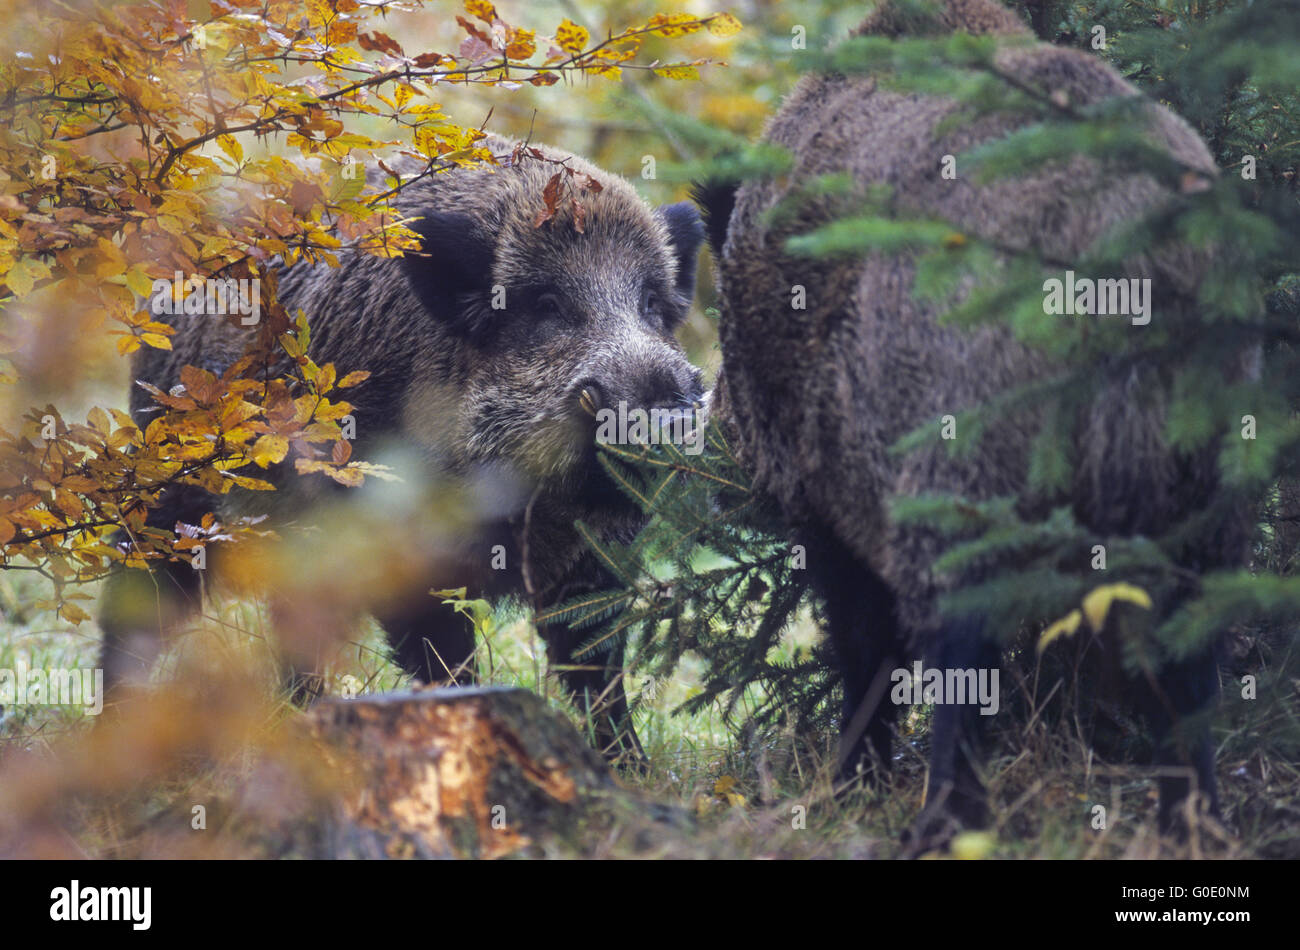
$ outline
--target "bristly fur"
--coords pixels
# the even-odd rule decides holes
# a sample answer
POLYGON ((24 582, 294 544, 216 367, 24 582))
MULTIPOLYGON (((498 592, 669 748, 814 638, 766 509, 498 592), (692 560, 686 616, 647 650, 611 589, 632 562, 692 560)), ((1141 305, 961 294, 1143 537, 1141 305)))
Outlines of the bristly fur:
MULTIPOLYGON (((939 323, 940 306, 913 296, 914 258, 905 252, 813 259, 784 254, 784 242, 853 212, 854 203, 832 195, 801 201, 790 214, 768 214, 801 183, 848 172, 862 196, 870 186, 890 185, 900 215, 944 220, 995 245, 1039 252, 1045 259, 1071 261, 1114 226, 1161 205, 1171 194, 1145 173, 1106 173, 1084 157, 985 185, 939 177, 939 159, 1004 135, 1029 120, 1002 112, 945 124, 958 105, 949 99, 888 90, 866 75, 804 76, 767 128, 765 140, 791 151, 795 165, 785 177, 747 182, 739 191, 727 224, 708 222, 719 258, 723 370, 711 405, 734 434, 757 487, 778 502, 798 534, 828 532, 824 549, 843 546, 893 597, 891 613, 837 637, 874 637, 907 655, 943 655, 952 632, 937 610, 939 597, 966 579, 939 575, 930 566, 943 545, 936 533, 891 519, 889 498, 941 493, 983 499, 1021 493, 1034 411, 989 428, 976 449, 956 457, 937 446, 899 457, 887 451, 903 435, 946 414, 954 415, 1055 371, 1049 360, 1018 342, 1004 324, 967 330, 939 323), (796 284, 806 289, 807 310, 791 309, 791 291, 796 284)), ((1214 449, 1188 459, 1165 447, 1162 380, 1146 369, 1108 373, 1102 366, 1104 386, 1079 428, 1077 477, 1068 498, 1081 522, 1101 534, 1139 534, 1167 527, 1210 505, 1217 491, 1214 449)), ((915 3, 883 3, 855 32, 891 36, 964 31, 1008 37, 996 55, 999 69, 1023 83, 1062 95, 1077 109, 1139 92, 1106 64, 1085 52, 1032 43, 1016 16, 990 0, 945 0, 917 19, 915 3)), ((981 812, 973 766, 956 751, 967 739, 936 734, 931 803, 964 821, 981 812)), ((1176 246, 1131 264, 1131 276, 1149 276, 1168 293, 1169 305, 1191 313, 1206 254, 1176 246)), ((1207 178, 1218 174, 1206 145, 1183 120, 1148 101, 1138 111, 1154 143, 1207 178)), ((1244 517, 1200 539, 1197 565, 1242 563, 1247 537, 1244 517)), ((1162 789, 1162 818, 1189 787, 1162 789)), ((862 671, 845 669, 845 683, 871 681, 862 671)), ((1202 789, 1213 795, 1213 774, 1199 774, 1202 789)))

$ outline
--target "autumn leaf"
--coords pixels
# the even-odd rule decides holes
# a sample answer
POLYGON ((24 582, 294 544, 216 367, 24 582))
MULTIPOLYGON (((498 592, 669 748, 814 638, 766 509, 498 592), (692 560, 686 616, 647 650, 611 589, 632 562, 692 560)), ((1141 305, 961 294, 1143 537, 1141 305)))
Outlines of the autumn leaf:
POLYGON ((330 392, 335 386, 336 371, 334 365, 330 362, 320 369, 315 380, 315 386, 316 392, 323 394, 330 392))
POLYGON ((1052 642, 1063 636, 1071 636, 1076 633, 1082 621, 1082 614, 1080 610, 1076 609, 1049 625, 1040 635, 1037 645, 1037 652, 1041 654, 1052 642))
POLYGON ((236 139, 230 135, 222 135, 217 138, 217 144, 226 155, 229 156, 236 165, 241 165, 243 161, 243 152, 242 147, 236 139))
POLYGON ((126 283, 128 288, 139 297, 148 299, 153 293, 153 282, 139 265, 135 265, 128 270, 126 276, 126 283))
POLYGON ((697 68, 692 65, 681 64, 656 68, 652 71, 657 75, 665 78, 677 80, 698 80, 700 76, 697 68))
POLYGON ((464 0, 464 7, 466 11, 491 25, 497 18, 497 14, 493 4, 487 0, 464 0))
POLYGON ((65 602, 60 606, 59 613, 64 619, 74 624, 78 624, 92 619, 88 613, 73 603, 65 602))
POLYGON ((557 45, 570 54, 575 56, 581 53, 586 47, 589 41, 589 34, 586 29, 565 18, 556 30, 555 39, 557 45))
POLYGON ((256 440, 252 450, 252 459, 258 466, 265 468, 284 459, 288 451, 288 440, 284 436, 276 435, 265 435, 256 440))
POLYGON ((1096 587, 1084 597, 1081 610, 1077 608, 1051 624, 1039 636, 1037 650, 1040 654, 1054 641, 1064 636, 1073 636, 1084 621, 1093 632, 1101 633, 1112 604, 1116 602, 1129 602, 1146 609, 1151 609, 1152 602, 1148 594, 1140 588, 1128 583, 1117 583, 1096 587))
POLYGON ((719 37, 730 37, 740 32, 743 28, 741 22, 731 14, 724 12, 711 17, 708 22, 707 28, 710 33, 719 37))
POLYGON ((562 177, 562 172, 556 172, 548 181, 543 191, 543 207, 538 213, 534 221, 534 226, 539 227, 554 217, 558 206, 562 177))
POLYGON ((338 483, 347 487, 360 487, 364 482, 365 475, 359 470, 351 467, 346 467, 342 468, 329 470, 329 474, 332 479, 338 483))
POLYGON ((682 13, 678 14, 656 14, 647 21, 647 26, 654 35, 665 37, 673 37, 686 35, 701 30, 704 25, 699 18, 691 14, 682 13))
POLYGON ((259 491, 275 491, 275 485, 270 482, 264 480, 232 473, 226 473, 227 477, 236 485, 245 489, 259 491))
POLYGON ((715 797, 734 807, 744 807, 746 803, 745 797, 734 790, 738 782, 733 776, 725 775, 718 778, 714 783, 713 792, 715 797))
POLYGON ((354 371, 349 373, 339 380, 336 384, 338 388, 351 388, 358 385, 368 379, 371 374, 369 371, 354 371))
POLYGON ((536 51, 535 32, 527 29, 514 29, 508 35, 508 41, 505 51, 506 56, 513 60, 526 60, 532 57, 536 51))
POLYGON ((387 34, 379 31, 365 33, 360 33, 357 38, 358 45, 364 50, 375 52, 385 52, 402 58, 404 54, 401 46, 387 34))
POLYGON ((1104 625, 1112 604, 1118 601, 1133 603, 1147 610, 1151 609, 1152 602, 1148 594, 1137 586, 1126 583, 1117 583, 1096 587, 1083 598, 1083 611, 1093 632, 1100 632, 1104 625))

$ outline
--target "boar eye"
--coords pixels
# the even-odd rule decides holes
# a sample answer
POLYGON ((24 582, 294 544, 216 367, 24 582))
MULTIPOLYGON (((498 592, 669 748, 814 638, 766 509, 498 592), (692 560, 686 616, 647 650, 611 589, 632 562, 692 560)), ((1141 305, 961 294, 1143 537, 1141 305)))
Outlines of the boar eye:
POLYGON ((545 318, 560 318, 565 314, 558 296, 552 293, 543 293, 536 298, 534 306, 538 316, 545 318))
POLYGON ((662 299, 655 289, 651 287, 647 287, 643 290, 641 310, 644 315, 655 319, 662 322, 664 316, 662 304, 662 299))

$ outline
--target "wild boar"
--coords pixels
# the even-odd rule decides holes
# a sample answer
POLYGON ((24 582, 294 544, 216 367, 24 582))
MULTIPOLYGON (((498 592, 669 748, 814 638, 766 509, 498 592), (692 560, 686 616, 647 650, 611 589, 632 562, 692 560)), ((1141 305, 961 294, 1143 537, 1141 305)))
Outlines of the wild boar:
MULTIPOLYGON (((698 193, 718 262, 723 368, 710 410, 732 434, 759 490, 777 501, 801 544, 823 600, 844 686, 842 777, 851 779, 863 765, 888 765, 895 708, 888 695, 891 670, 911 667, 920 652, 928 669, 997 669, 998 649, 978 618, 955 621, 940 615, 938 598, 971 578, 940 574, 932 565, 946 543, 935 531, 893 518, 890 500, 938 493, 985 500, 1025 490, 1029 442, 1037 426, 1032 410, 988 425, 976 448, 956 455, 935 444, 900 455, 889 451, 905 434, 1053 374, 1052 360, 1021 343, 1004 322, 968 329, 940 322, 944 306, 913 294, 917 255, 910 248, 815 258, 790 253, 786 239, 811 232, 847 213, 833 198, 795 198, 799 187, 831 174, 851 176, 856 198, 887 185, 898 217, 950 221, 954 229, 1013 252, 1032 250, 1048 261, 1073 261, 1113 227, 1166 205, 1175 193, 1139 169, 1107 168, 1083 156, 989 183, 941 176, 942 159, 1006 135, 1032 120, 1001 110, 949 122, 959 104, 941 95, 899 92, 866 75, 823 73, 804 77, 766 129, 765 141, 787 149, 794 159, 788 174, 749 181, 737 189, 707 184, 698 193), (806 292, 806 309, 791 306, 795 287, 806 292)), ((1097 536, 1155 535, 1222 501, 1214 446, 1193 456, 1174 452, 1165 441, 1167 382, 1156 369, 1098 364, 1099 393, 1073 426, 1076 470, 1065 504, 1097 536)), ((1037 43, 1014 15, 991 0, 944 0, 928 7, 886 1, 855 30, 856 35, 899 37, 964 33, 1001 37, 995 63, 1015 83, 1077 109, 1140 93, 1104 62, 1085 52, 1037 43)), ((1160 824, 1170 828, 1181 802, 1196 788, 1218 810, 1208 724, 1186 742, 1171 741, 1175 720, 1206 710, 1218 693, 1217 669, 1209 648, 1162 670, 1158 689, 1137 689, 1159 741, 1160 824)), ((978 775, 976 705, 936 704, 926 810, 915 841, 939 843, 956 828, 986 821, 986 792, 978 775)), ((1191 324, 1205 252, 1175 246, 1131 264, 1129 277, 1151 278, 1160 291, 1162 316, 1191 324)), ((1152 141, 1204 183, 1218 175, 1210 153, 1190 125, 1149 101, 1134 111, 1152 141)), ((1228 505, 1236 513, 1211 520, 1187 544, 1182 565, 1194 571, 1244 563, 1249 539, 1244 507, 1228 505)), ((1250 355, 1224 354, 1236 373, 1249 372, 1250 355)), ((1155 604, 1157 617, 1178 605, 1155 604)))
MULTIPOLYGON (((279 273, 279 297, 291 313, 300 307, 310 319, 312 360, 373 374, 349 394, 356 426, 355 457, 364 458, 385 445, 399 444, 417 456, 423 478, 460 483, 472 508, 452 546, 431 543, 395 552, 386 569, 399 576, 377 602, 364 605, 381 621, 401 666, 424 681, 469 681, 466 663, 475 647, 472 625, 428 591, 466 586, 470 597, 518 594, 542 608, 608 582, 573 524, 580 518, 600 536, 628 541, 641 526, 641 514, 609 480, 596 458, 594 414, 620 405, 688 411, 701 395, 700 375, 673 336, 690 307, 703 226, 689 201, 652 210, 626 181, 547 145, 517 151, 514 143, 493 137, 486 141, 502 165, 459 169, 423 178, 401 193, 398 208, 421 236, 422 250, 399 259, 352 254, 337 268, 296 264, 279 273), (539 225, 547 183, 563 165, 585 184, 577 207, 565 200, 539 225)), ((124 571, 110 580, 101 619, 105 676, 111 685, 145 676, 164 635, 197 607, 197 573, 184 563, 167 566, 157 584, 142 571, 124 571)), ((553 664, 572 667, 562 678, 580 702, 601 703, 596 739, 611 751, 636 748, 621 684, 621 650, 575 663, 574 648, 588 636, 559 623, 542 629, 553 664)), ((167 391, 188 363, 219 373, 245 352, 248 330, 218 316, 159 316, 177 328, 172 350, 141 350, 134 376, 167 391)), ((165 528, 197 522, 216 500, 199 489, 169 488, 148 522, 165 528)), ((280 506, 300 515, 314 498, 297 475, 275 472, 280 506)), ((157 409, 148 392, 136 389, 131 410, 143 426, 157 409)), ((251 510, 249 493, 235 491, 221 509, 225 514, 251 510)), ((290 665, 310 673, 313 659, 291 644, 290 665)), ((283 622, 311 614, 309 604, 280 610, 283 622)), ((391 513, 399 523, 420 513, 407 509, 391 513)))

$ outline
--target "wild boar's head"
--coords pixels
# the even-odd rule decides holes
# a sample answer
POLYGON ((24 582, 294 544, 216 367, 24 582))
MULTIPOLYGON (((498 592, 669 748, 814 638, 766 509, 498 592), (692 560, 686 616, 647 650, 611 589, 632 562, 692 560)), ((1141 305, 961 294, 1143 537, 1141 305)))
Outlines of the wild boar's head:
POLYGON ((699 371, 689 363, 674 336, 690 305, 703 229, 693 204, 684 203, 651 209, 626 182, 565 153, 546 148, 547 162, 530 156, 498 168, 455 172, 437 191, 436 205, 410 208, 423 252, 405 256, 404 271, 414 293, 448 340, 447 351, 416 362, 407 428, 440 444, 439 454, 455 469, 504 464, 530 482, 546 480, 566 493, 599 493, 606 486, 595 453, 596 417, 600 410, 632 409, 686 411, 702 396, 699 371), (545 190, 557 173, 561 176, 561 199, 544 222, 545 190))

